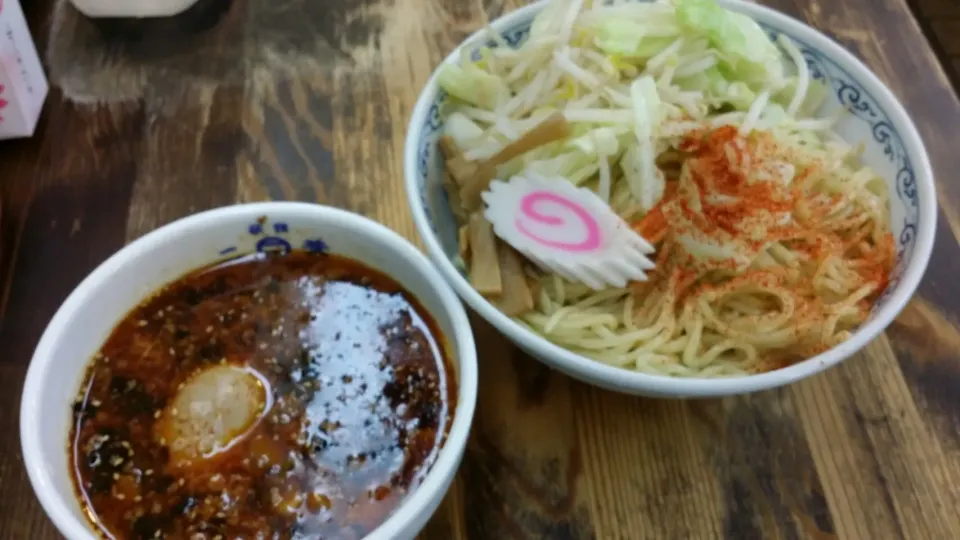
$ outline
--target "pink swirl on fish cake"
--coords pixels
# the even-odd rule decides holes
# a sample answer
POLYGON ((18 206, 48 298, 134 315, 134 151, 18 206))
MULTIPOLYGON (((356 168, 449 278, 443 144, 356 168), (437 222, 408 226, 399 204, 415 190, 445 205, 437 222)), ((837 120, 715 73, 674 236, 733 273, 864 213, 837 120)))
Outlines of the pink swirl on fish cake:
POLYGON ((547 247, 568 252, 581 253, 599 250, 602 246, 601 230, 599 222, 588 210, 578 203, 553 192, 540 190, 531 192, 522 197, 520 204, 520 213, 515 222, 517 229, 527 237, 547 247), (544 225, 560 228, 570 222, 561 217, 547 214, 537 210, 536 206, 543 203, 552 203, 562 207, 578 220, 581 227, 585 232, 585 238, 578 242, 568 242, 544 237, 532 231, 524 222, 527 220, 544 225))

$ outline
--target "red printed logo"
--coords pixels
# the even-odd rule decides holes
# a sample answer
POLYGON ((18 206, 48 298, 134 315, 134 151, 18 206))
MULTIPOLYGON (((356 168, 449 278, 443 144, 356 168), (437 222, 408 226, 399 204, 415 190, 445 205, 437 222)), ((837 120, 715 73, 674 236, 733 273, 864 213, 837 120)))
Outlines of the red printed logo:
MULTIPOLYGON (((0 111, 2 111, 8 104, 7 100, 3 99, 2 95, 5 89, 4 85, 0 85, 0 111)), ((4 120, 2 115, 0 115, 0 124, 4 120)), ((2 0, 0 0, 0 8, 2 8, 2 0)))

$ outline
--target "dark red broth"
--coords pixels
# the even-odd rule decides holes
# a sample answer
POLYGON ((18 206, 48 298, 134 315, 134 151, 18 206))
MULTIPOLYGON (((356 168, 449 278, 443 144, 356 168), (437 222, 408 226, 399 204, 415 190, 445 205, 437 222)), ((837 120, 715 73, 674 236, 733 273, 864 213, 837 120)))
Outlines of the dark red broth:
POLYGON ((335 256, 294 251, 288 254, 246 256, 194 272, 169 285, 128 315, 115 329, 93 361, 76 404, 70 448, 76 486, 89 517, 107 538, 250 539, 360 538, 382 523, 434 462, 451 423, 456 401, 456 384, 441 334, 425 310, 395 281, 356 262, 335 256), (262 383, 265 402, 258 421, 222 449, 194 462, 172 460, 170 441, 158 436, 158 425, 168 403, 194 374, 224 363, 253 370, 262 383))

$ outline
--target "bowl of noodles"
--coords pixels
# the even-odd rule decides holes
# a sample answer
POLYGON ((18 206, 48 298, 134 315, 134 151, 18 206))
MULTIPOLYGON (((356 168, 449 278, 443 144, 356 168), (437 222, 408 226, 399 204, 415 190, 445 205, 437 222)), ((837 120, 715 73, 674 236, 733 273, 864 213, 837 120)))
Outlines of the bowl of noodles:
MULTIPOLYGON (((738 394, 782 386, 820 372, 848 358, 881 333, 913 295, 931 255, 937 214, 932 170, 918 131, 892 92, 854 56, 813 28, 769 8, 738 0, 597 1, 544 0, 509 13, 470 37, 432 74, 413 111, 405 147, 405 181, 413 217, 431 259, 470 307, 526 352, 572 377, 611 390, 658 397, 706 397, 738 394), (531 177, 587 190, 618 217, 619 226, 649 243, 652 266, 641 279, 578 280, 577 275, 608 276, 606 259, 566 261, 551 266, 490 224, 490 185, 516 185, 531 177), (584 272, 566 272, 575 261, 584 272)), ((538 226, 567 226, 579 216, 560 205, 545 204, 537 209, 538 226)))

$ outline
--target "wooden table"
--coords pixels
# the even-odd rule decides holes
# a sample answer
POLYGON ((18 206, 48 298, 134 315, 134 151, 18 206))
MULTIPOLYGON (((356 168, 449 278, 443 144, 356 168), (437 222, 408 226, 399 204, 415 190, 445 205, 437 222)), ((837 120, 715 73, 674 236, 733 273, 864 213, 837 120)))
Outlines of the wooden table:
MULTIPOLYGON (((843 538, 960 539, 960 288, 960 147, 957 143, 960 104, 904 0, 775 0, 768 3, 831 34, 873 67, 905 102, 925 138, 938 176, 941 214, 934 259, 917 296, 885 335, 838 368, 791 387, 740 398, 682 402, 632 398, 595 389, 551 371, 513 348, 486 323, 475 319, 481 362, 481 392, 472 441, 454 488, 424 534, 427 539, 586 538, 662 539, 843 538)), ((191 212, 241 201, 288 199, 323 202, 361 212, 416 240, 402 187, 401 154, 407 118, 419 90, 435 65, 466 33, 518 3, 511 0, 381 0, 390 13, 418 13, 379 35, 380 53, 362 73, 347 59, 318 62, 308 75, 266 78, 249 72, 246 85, 206 87, 182 99, 160 83, 148 89, 143 99, 126 105, 92 109, 68 104, 54 91, 35 138, 0 143, 0 185, 3 203, 0 345, 0 539, 45 539, 57 536, 33 496, 22 463, 18 435, 18 404, 25 370, 40 333, 65 296, 95 266, 130 239, 191 212)), ((42 36, 48 20, 46 3, 27 3, 31 19, 42 36)), ((378 9, 378 0, 365 0, 361 9, 378 9)))

